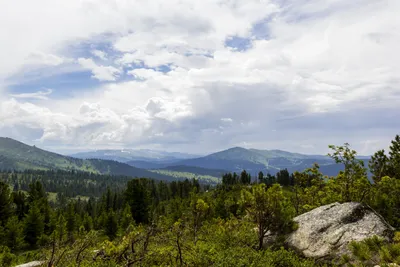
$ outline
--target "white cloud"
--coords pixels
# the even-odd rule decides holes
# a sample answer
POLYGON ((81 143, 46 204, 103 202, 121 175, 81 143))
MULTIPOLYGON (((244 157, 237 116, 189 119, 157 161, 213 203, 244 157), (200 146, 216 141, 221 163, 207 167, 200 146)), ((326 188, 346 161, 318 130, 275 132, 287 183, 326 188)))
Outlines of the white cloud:
POLYGON ((86 59, 87 58, 78 58, 78 63, 84 68, 92 71, 92 77, 100 81, 115 81, 121 72, 120 70, 114 67, 110 66, 106 66, 98 65, 90 58, 86 59))
POLYGON ((234 121, 230 118, 221 118, 222 123, 223 122, 227 122, 230 123, 234 121))
POLYGON ((91 51, 91 53, 95 56, 102 60, 107 60, 107 53, 103 51, 99 50, 95 50, 97 49, 91 51))
POLYGON ((44 54, 46 53, 36 51, 36 52, 31 53, 27 58, 26 60, 26 64, 41 65, 56 66, 60 65, 66 61, 70 61, 69 60, 52 54, 44 54))
MULTIPOLYGON (((105 1, 73 0, 60 3, 46 0, 33 3, 26 1, 23 10, 17 2, 7 3, 7 7, 0 8, 0 40, 1 44, 0 80, 16 74, 28 64, 60 66, 69 58, 75 58, 82 67, 91 71, 94 79, 111 82, 98 88, 71 93, 73 97, 61 100, 48 101, 40 107, 28 102, 10 100, 4 86, 0 85, 0 103, 4 112, 0 127, 16 137, 21 125, 34 129, 31 135, 24 127, 25 136, 34 136, 46 143, 51 140, 77 144, 149 144, 194 151, 210 151, 238 144, 264 148, 279 148, 312 153, 325 151, 327 144, 349 141, 368 154, 380 145, 385 145, 400 127, 394 116, 400 99, 399 60, 400 24, 397 18, 400 2, 392 0, 328 0, 302 0, 274 1, 270 0, 198 1, 105 1), (82 54, 74 55, 70 45, 89 44, 95 40, 112 42, 106 53, 98 47, 91 45, 88 52, 109 66, 98 65, 94 60, 82 54), (247 51, 239 52, 224 46, 225 40, 233 36, 250 37, 251 45, 247 51), (266 20, 262 33, 252 32, 252 26, 266 20), (118 81, 125 71, 130 81, 118 81), (265 41, 252 35, 269 36, 265 41), (29 9, 29 16, 23 16, 29 9)), ((31 97, 37 93, 29 92, 24 94, 31 97)), ((12 94, 20 99, 22 95, 12 94)))
POLYGON ((52 94, 53 90, 51 89, 47 89, 44 91, 39 91, 32 93, 11 94, 10 95, 11 97, 18 98, 35 99, 43 100, 47 100, 49 95, 52 94))

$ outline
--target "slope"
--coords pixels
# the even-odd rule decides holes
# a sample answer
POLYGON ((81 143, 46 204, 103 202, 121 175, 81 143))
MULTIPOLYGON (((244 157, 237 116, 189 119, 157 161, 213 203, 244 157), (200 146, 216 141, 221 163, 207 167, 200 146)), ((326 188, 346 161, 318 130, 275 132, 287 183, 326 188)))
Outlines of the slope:
POLYGON ((86 160, 69 157, 43 150, 34 146, 30 146, 10 138, 6 138, 0 137, 0 169, 7 170, 15 170, 38 169, 46 170, 50 169, 71 170, 76 170, 85 171, 102 174, 121 175, 136 177, 145 177, 166 180, 173 180, 174 178, 170 176, 152 172, 146 170, 133 167, 127 164, 109 160, 93 159, 86 160))
POLYGON ((107 150, 98 150, 83 152, 76 153, 68 156, 83 159, 95 158, 99 159, 114 160, 126 163, 130 161, 138 161, 166 163, 170 164, 171 163, 186 159, 199 157, 198 155, 194 155, 190 154, 175 152, 170 152, 154 150, 146 149, 126 149, 114 150, 111 149, 107 150))
MULTIPOLYGON (((279 150, 269 150, 247 149, 239 147, 235 147, 226 150, 211 154, 207 156, 198 158, 181 161, 175 164, 182 166, 191 166, 212 169, 221 169, 238 172, 242 171, 244 169, 255 175, 258 171, 268 172, 274 174, 281 169, 287 169, 291 172, 298 171, 302 171, 310 167, 315 163, 319 164, 323 173, 330 176, 336 175, 343 169, 342 165, 335 163, 332 159, 327 156, 319 155, 307 155, 279 150)), ((360 157, 366 162, 368 161, 368 157, 360 157)))

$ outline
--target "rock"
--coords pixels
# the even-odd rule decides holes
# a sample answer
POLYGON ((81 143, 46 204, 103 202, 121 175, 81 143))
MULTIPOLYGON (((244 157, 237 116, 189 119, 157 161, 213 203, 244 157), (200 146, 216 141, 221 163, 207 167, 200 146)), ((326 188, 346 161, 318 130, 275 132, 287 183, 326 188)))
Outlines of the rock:
POLYGON ((45 262, 46 261, 34 261, 20 265, 14 267, 33 267, 44 266, 45 262))
POLYGON ((394 233, 394 228, 389 225, 381 216, 368 206, 354 202, 342 203, 344 204, 335 203, 319 207, 294 218, 294 221, 298 223, 298 229, 290 234, 285 242, 287 246, 293 249, 306 257, 323 260, 333 259, 337 259, 342 255, 350 253, 348 246, 351 241, 359 241, 377 235, 390 241, 394 233))

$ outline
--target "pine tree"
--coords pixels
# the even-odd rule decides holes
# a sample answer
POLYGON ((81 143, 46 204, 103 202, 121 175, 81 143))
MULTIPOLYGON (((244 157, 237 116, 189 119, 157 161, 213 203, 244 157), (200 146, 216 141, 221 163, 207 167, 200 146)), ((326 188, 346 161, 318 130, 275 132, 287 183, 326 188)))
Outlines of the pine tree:
MULTIPOLYGON (((331 145, 328 147, 334 151, 328 154, 337 164, 344 164, 344 171, 341 171, 337 177, 329 184, 332 185, 338 185, 340 192, 335 193, 340 196, 342 201, 346 202, 353 201, 362 202, 372 186, 368 180, 366 169, 363 161, 356 158, 357 154, 355 150, 350 149, 350 145, 346 143, 342 146, 337 146, 331 145)), ((330 193, 335 194, 334 191, 330 193)))
POLYGON ((389 176, 393 178, 400 179, 400 136, 396 135, 395 139, 391 141, 391 145, 389 149, 389 172, 388 176, 389 176))
POLYGON ((390 175, 389 170, 390 166, 389 165, 389 159, 386 155, 384 150, 379 150, 372 156, 368 164, 370 172, 373 174, 373 179, 375 183, 379 182, 384 176, 390 175))
POLYGON ((261 183, 265 183, 264 179, 264 175, 262 171, 261 170, 258 174, 258 182, 261 183))
POLYGON ((71 242, 73 239, 73 235, 76 228, 76 217, 74 207, 72 203, 71 202, 68 206, 66 216, 66 229, 68 234, 68 238, 71 242))
POLYGON ((125 198, 128 204, 130 205, 133 218, 137 223, 144 223, 148 222, 149 216, 148 212, 149 214, 150 199, 148 191, 144 185, 144 181, 141 179, 133 179, 127 183, 127 188, 125 192, 125 198))
POLYGON ((246 172, 246 170, 243 170, 240 175, 240 180, 241 184, 250 184, 251 182, 251 175, 246 172))
POLYGON ((36 246, 37 242, 42 234, 43 234, 44 228, 44 220, 39 208, 37 204, 33 203, 30 208, 28 213, 25 219, 24 226, 25 241, 32 247, 36 246))
POLYGON ((23 225, 22 224, 18 219, 18 217, 14 216, 13 215, 8 221, 5 227, 5 242, 7 246, 13 250, 17 250, 22 247, 24 239, 23 229, 23 225))
POLYGON ((112 240, 116 237, 118 229, 118 224, 116 216, 114 212, 115 211, 110 211, 109 213, 108 211, 107 218, 105 224, 105 234, 112 240))
POLYGON ((25 193, 21 191, 17 191, 19 192, 13 192, 13 197, 12 195, 13 201, 16 207, 16 211, 15 212, 18 217, 19 220, 22 220, 28 210, 28 205, 25 193))
POLYGON ((292 227, 292 219, 295 213, 294 209, 283 193, 281 188, 277 183, 267 190, 265 184, 259 184, 253 186, 250 191, 245 189, 241 192, 241 203, 246 210, 253 222, 257 224, 258 232, 258 249, 262 249, 264 238, 268 231, 275 233, 283 233, 292 227))
POLYGON ((37 181, 30 184, 29 183, 28 198, 29 203, 32 203, 38 200, 43 199, 47 199, 44 187, 40 181, 37 181))
POLYGON ((57 219, 57 225, 55 229, 55 236, 59 243, 62 243, 65 239, 66 241, 67 233, 67 222, 63 215, 61 214, 60 214, 57 219))
POLYGON ((9 186, 5 183, 0 181, 0 226, 4 226, 12 214, 12 208, 11 204, 12 204, 11 194, 9 186))
POLYGON ((276 174, 276 178, 278 183, 283 186, 289 186, 290 184, 290 175, 287 169, 282 169, 284 170, 281 170, 276 174))
POLYGON ((124 210, 122 211, 121 218, 121 227, 124 232, 129 226, 129 225, 134 223, 134 221, 131 212, 130 206, 127 204, 126 203, 124 210))

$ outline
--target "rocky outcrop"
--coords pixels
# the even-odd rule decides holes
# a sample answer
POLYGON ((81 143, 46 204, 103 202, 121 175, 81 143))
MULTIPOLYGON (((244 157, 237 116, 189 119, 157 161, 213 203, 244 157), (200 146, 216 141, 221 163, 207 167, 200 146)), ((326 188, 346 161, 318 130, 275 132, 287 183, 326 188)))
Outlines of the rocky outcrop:
POLYGON ((289 235, 285 242, 287 246, 307 257, 318 259, 332 259, 337 258, 344 254, 349 253, 348 246, 351 241, 359 241, 376 235, 390 240, 393 236, 394 230, 382 217, 369 207, 359 203, 351 202, 341 204, 335 203, 319 207, 306 213, 294 218, 294 221, 298 223, 298 229, 289 235))

